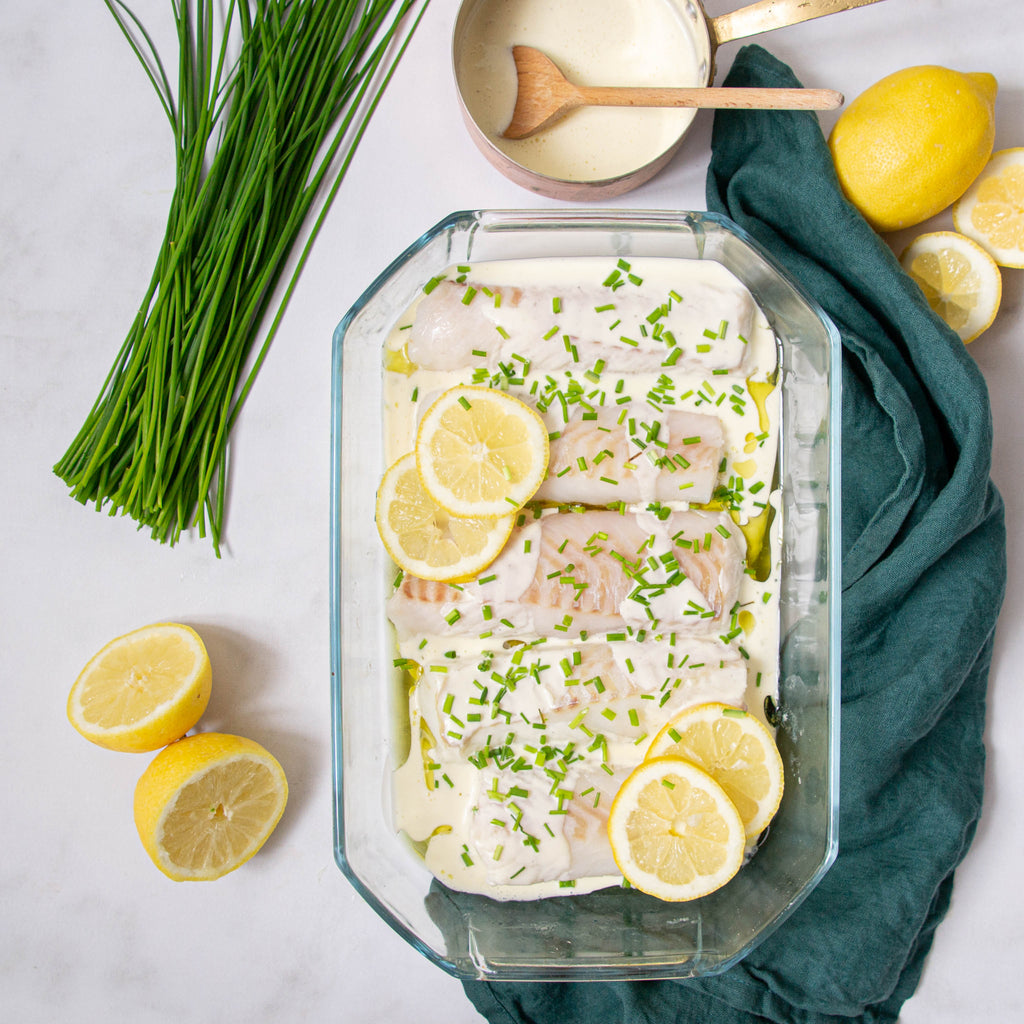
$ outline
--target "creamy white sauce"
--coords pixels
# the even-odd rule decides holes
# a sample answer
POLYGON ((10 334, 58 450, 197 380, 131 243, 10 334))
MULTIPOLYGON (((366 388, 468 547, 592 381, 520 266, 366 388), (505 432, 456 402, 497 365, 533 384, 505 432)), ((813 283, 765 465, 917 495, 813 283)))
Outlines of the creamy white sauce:
POLYGON ((512 117, 517 89, 511 46, 523 43, 547 53, 569 80, 579 85, 612 86, 695 86, 703 84, 686 5, 669 0, 557 0, 485 0, 468 22, 456 72, 462 96, 476 123, 494 145, 519 164, 550 177, 568 180, 600 180, 620 176, 651 162, 674 143, 694 118, 694 109, 580 108, 549 128, 528 139, 513 141, 500 137, 512 117))
MULTIPOLYGON (((714 635, 708 643, 728 646, 730 670, 689 676, 661 710, 637 692, 588 705, 583 722, 601 722, 602 708, 626 717, 634 710, 637 726, 604 730, 603 745, 573 764, 557 788, 577 795, 560 805, 541 766, 514 773, 530 797, 517 799, 518 818, 507 816, 509 800, 494 797, 492 764, 473 765, 467 758, 485 744, 480 735, 501 730, 474 724, 458 742, 444 742, 454 714, 463 720, 474 682, 473 672, 443 680, 444 673, 430 670, 487 658, 496 640, 476 637, 410 637, 398 645, 396 656, 423 668, 406 708, 412 750, 394 777, 395 825, 421 850, 428 869, 455 889, 482 892, 500 899, 526 899, 593 890, 622 881, 602 859, 601 844, 593 839, 600 820, 589 800, 604 814, 622 777, 638 762, 663 719, 686 704, 720 699, 762 716, 765 696, 778 697, 779 498, 771 492, 775 466, 779 410, 778 389, 772 387, 777 367, 776 340, 761 312, 755 312, 742 374, 684 374, 672 366, 659 373, 616 373, 611 363, 594 380, 586 379, 588 400, 598 405, 620 402, 634 415, 657 416, 659 407, 715 414, 721 420, 725 441, 724 467, 718 481, 732 488, 738 522, 756 523, 769 503, 777 510, 767 542, 772 553, 771 572, 763 583, 746 574, 741 585, 739 628, 726 641, 714 635), (734 666, 739 650, 744 671, 737 684, 734 666), (449 694, 460 703, 443 709, 449 694), (751 392, 763 393, 760 410, 751 392), (537 842, 524 846, 523 835, 537 842)), ((385 448, 389 463, 413 448, 417 421, 431 397, 456 384, 490 380, 494 368, 485 366, 429 372, 409 366, 403 355, 418 302, 397 323, 385 345, 385 448)), ((566 287, 603 281, 616 261, 598 257, 566 260, 521 260, 448 268, 446 275, 487 284, 566 287)), ((652 305, 680 286, 693 290, 719 280, 723 267, 700 261, 635 258, 629 268, 652 305)), ((669 638, 664 636, 630 648, 630 665, 618 665, 652 693, 663 675, 669 638)), ((479 590, 494 604, 534 575, 536 564, 521 556, 479 590)), ((535 382, 568 387, 581 380, 589 365, 558 373, 530 373, 508 389, 528 401, 536 399, 535 382)), ((509 749, 520 755, 541 740, 554 748, 566 741, 565 720, 553 713, 550 731, 531 743, 530 724, 506 731, 514 737, 509 749)), ((537 312, 537 332, 548 329, 548 314, 537 312)), ((603 644, 600 637, 576 644, 603 644)), ((563 650, 567 641, 547 641, 563 650)), ((521 709, 510 700, 508 711, 521 709)))

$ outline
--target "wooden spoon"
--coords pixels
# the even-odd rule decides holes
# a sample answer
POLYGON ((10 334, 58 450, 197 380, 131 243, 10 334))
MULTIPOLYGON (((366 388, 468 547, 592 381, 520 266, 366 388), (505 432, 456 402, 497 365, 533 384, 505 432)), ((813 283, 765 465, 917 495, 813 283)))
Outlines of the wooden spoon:
POLYGON ((502 134, 507 139, 524 139, 550 126, 577 107, 589 105, 608 106, 775 109, 836 109, 844 103, 842 94, 829 89, 717 87, 674 88, 664 87, 593 87, 577 86, 567 80, 553 62, 542 52, 529 46, 517 45, 512 48, 518 82, 517 98, 511 121, 502 134))

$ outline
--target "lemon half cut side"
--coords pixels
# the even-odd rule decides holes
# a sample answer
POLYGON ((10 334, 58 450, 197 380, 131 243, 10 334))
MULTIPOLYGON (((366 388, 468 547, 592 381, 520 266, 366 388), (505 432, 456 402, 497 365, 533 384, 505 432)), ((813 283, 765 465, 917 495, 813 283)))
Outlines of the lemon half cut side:
POLYGON ((443 508, 456 516, 499 517, 514 513, 534 495, 546 476, 550 452, 547 427, 535 409, 510 394, 485 387, 464 385, 447 390, 428 408, 418 428, 415 448, 417 465, 425 490, 443 508))
POLYGON ((85 738, 108 749, 127 752, 144 752, 158 749, 186 734, 199 720, 208 705, 212 686, 212 671, 206 648, 195 630, 178 623, 156 623, 138 629, 113 640, 92 657, 71 687, 66 712, 73 727, 85 738))
POLYGON ((979 176, 953 208, 954 225, 958 231, 976 241, 992 255, 998 265, 1010 268, 1024 268, 1024 146, 997 151, 979 176))
POLYGON ((931 309, 954 330, 965 344, 972 342, 992 324, 1000 305, 1002 288, 1001 275, 995 260, 981 245, 964 235, 949 231, 923 234, 914 240, 900 256, 901 266, 920 287, 931 309))
POLYGON ((171 743, 155 757, 137 783, 134 798, 134 817, 140 840, 153 862, 164 874, 176 881, 215 880, 243 865, 262 847, 279 822, 287 803, 288 789, 285 774, 278 761, 259 744, 243 737, 219 733, 198 733, 171 743))
POLYGON ((739 813, 722 788, 706 773, 684 758, 665 756, 644 760, 627 778, 617 792, 609 814, 608 833, 613 856, 625 879, 634 887, 666 901, 687 901, 704 896, 726 884, 741 867, 745 854, 745 832, 739 813))

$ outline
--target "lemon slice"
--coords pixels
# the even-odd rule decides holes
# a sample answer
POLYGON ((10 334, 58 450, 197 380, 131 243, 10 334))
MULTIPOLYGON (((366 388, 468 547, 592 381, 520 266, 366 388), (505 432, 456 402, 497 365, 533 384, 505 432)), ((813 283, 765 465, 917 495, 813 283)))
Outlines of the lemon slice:
POLYGON ((533 496, 545 477, 549 458, 548 430, 535 409, 509 394, 483 387, 457 386, 445 392, 429 407, 419 426, 416 442, 416 461, 425 489, 443 508, 458 516, 504 516, 518 509, 533 496))
POLYGON ((747 839, 754 838, 762 832, 776 812, 781 801, 784 784, 783 764, 771 732, 759 719, 743 710, 720 703, 705 703, 688 708, 678 714, 657 734, 646 754, 647 758, 669 755, 687 759, 706 772, 721 786, 739 812, 747 839))
POLYGON ((1001 267, 1024 268, 1024 146, 996 151, 982 172, 953 208, 954 225, 958 231, 980 243, 1001 267))
POLYGON ((627 777, 615 797, 609 814, 608 833, 613 855, 622 874, 632 886, 666 901, 687 901, 706 895, 728 882, 744 862, 745 836, 741 817, 723 789, 709 775, 683 758, 667 756, 645 760, 627 777))
POLYGON ((959 336, 966 343, 973 341, 993 322, 1001 301, 1001 277, 999 269, 992 257, 976 242, 956 232, 933 232, 917 237, 901 255, 900 262, 904 269, 920 286, 930 306, 959 336))
POLYGON ((413 453, 408 453, 393 464, 385 474, 378 491, 376 509, 376 522, 380 536, 392 560, 402 569, 423 579, 457 582, 471 578, 490 565, 505 545, 514 524, 514 516, 482 518, 452 516, 424 491, 413 453))
POLYGON ((72 686, 67 703, 67 717, 77 731, 92 742, 109 749, 130 752, 153 751, 181 737, 198 722, 209 701, 213 676, 207 652, 198 634, 187 626, 171 622, 146 626, 111 641, 90 660, 72 686))
POLYGON ((242 865, 259 850, 279 822, 286 805, 288 790, 285 774, 277 760, 260 745, 242 737, 218 733, 199 733, 171 743, 155 757, 137 783, 134 798, 134 819, 143 846, 160 871, 176 881, 214 880, 242 865))

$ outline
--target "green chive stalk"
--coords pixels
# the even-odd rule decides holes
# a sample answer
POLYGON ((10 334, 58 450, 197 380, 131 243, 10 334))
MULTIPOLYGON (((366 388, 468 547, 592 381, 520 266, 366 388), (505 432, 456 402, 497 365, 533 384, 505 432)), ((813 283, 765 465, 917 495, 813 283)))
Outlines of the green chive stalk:
POLYGON ((147 29, 122 0, 104 0, 154 87, 172 131, 175 153, 175 182, 164 235, 148 288, 100 393, 77 436, 54 469, 79 502, 129 516, 156 539, 173 545, 189 527, 210 538, 219 557, 224 519, 228 438, 268 351, 323 220, 338 191, 369 120, 429 0, 234 0, 172 0, 178 47, 176 92, 147 29), (288 279, 289 259, 306 236, 288 279))

